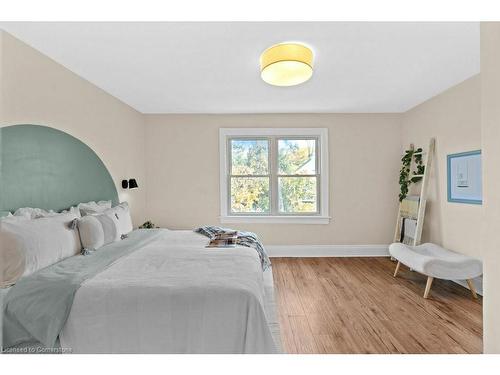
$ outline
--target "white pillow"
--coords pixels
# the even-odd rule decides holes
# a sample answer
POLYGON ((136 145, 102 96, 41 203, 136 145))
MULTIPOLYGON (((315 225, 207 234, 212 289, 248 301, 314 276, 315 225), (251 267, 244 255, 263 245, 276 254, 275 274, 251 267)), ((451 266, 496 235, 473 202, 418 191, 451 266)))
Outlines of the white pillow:
POLYGON ((133 230, 128 203, 124 202, 116 206, 106 210, 99 214, 87 215, 78 220, 78 227, 83 248, 87 250, 96 250, 103 246, 121 239, 133 230))
POLYGON ((75 206, 73 206, 68 209, 60 211, 59 214, 74 213, 79 215, 80 217, 80 210, 75 206))
POLYGON ((101 214, 99 215, 87 215, 78 220, 78 228, 83 248, 87 250, 97 250, 103 246, 121 239, 118 229, 117 221, 107 215, 101 214))
POLYGON ((101 201, 97 202, 93 201, 85 203, 81 203, 76 207, 79 209, 82 216, 101 213, 107 209, 111 208, 112 204, 113 203, 109 200, 110 201, 101 201))
POLYGON ((118 205, 112 208, 106 210, 101 214, 107 216, 111 218, 117 224, 118 234, 121 238, 121 235, 126 235, 132 231, 133 229, 129 206, 127 202, 123 202, 118 205))
POLYGON ((40 208, 24 207, 23 208, 19 208, 14 212, 14 216, 20 216, 25 217, 29 219, 34 219, 40 217, 51 216, 57 214, 52 210, 48 211, 40 208))
POLYGON ((80 216, 73 213, 68 213, 31 220, 24 217, 15 217, 0 220, 0 287, 14 284, 20 277, 31 274, 40 269, 48 266, 68 257, 78 254, 82 250, 78 231, 71 228, 71 222, 80 216))

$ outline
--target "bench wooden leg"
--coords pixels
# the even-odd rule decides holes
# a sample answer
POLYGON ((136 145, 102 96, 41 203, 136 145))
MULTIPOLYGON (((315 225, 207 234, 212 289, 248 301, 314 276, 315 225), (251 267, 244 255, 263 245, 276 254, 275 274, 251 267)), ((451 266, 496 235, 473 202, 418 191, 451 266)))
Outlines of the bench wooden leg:
POLYGON ((429 276, 427 279, 426 287, 425 290, 424 294, 424 298, 427 299, 433 282, 434 278, 429 276))
POLYGON ((474 299, 476 299, 478 298, 474 284, 472 279, 468 279, 466 280, 472 295, 474 299))
POLYGON ((396 267, 393 277, 396 277, 398 273, 400 266, 401 262, 398 261, 396 267))

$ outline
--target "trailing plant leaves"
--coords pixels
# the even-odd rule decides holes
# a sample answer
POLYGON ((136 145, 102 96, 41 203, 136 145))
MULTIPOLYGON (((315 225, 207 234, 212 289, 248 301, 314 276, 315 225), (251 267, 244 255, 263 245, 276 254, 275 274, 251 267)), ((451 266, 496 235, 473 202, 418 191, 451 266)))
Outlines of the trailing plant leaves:
POLYGON ((406 150, 401 160, 402 162, 402 166, 400 172, 399 181, 400 187, 399 200, 400 202, 405 199, 409 191, 409 187, 411 183, 415 183, 421 180, 423 177, 411 177, 414 175, 423 175, 425 171, 425 167, 423 164, 422 151, 422 147, 417 149, 413 150, 412 149, 406 150), (415 162, 416 166, 416 171, 413 172, 413 175, 410 175, 410 170, 412 158, 415 162))

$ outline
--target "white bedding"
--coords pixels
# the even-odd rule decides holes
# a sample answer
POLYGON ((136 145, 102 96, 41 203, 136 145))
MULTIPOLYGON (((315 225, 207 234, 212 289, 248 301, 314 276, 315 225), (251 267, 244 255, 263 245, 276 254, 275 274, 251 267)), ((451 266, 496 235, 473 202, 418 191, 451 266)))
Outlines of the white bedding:
POLYGON ((273 353, 277 350, 264 309, 265 296, 262 270, 258 256, 254 249, 242 247, 230 249, 206 249, 207 238, 189 231, 172 231, 164 230, 160 238, 141 249, 121 258, 107 269, 84 282, 76 294, 68 320, 60 336, 61 348, 72 348, 74 353, 273 353))

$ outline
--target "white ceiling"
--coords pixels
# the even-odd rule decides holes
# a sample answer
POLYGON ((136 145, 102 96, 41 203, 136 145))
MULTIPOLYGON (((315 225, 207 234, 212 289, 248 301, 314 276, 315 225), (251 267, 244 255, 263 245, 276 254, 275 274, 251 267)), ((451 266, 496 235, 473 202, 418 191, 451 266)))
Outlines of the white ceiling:
POLYGON ((479 72, 479 23, 342 23, 338 22, 212 23, 33 23, 0 23, 0 27, 52 58, 74 72, 143 113, 263 113, 338 112, 403 112, 479 72), (282 41, 298 41, 311 45, 315 54, 315 70, 312 79, 304 84, 293 87, 273 87, 260 80, 259 63, 260 53, 269 46, 282 41))

